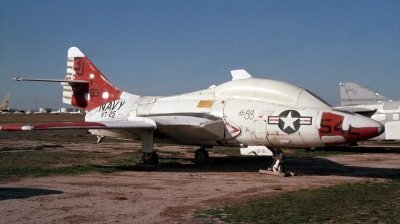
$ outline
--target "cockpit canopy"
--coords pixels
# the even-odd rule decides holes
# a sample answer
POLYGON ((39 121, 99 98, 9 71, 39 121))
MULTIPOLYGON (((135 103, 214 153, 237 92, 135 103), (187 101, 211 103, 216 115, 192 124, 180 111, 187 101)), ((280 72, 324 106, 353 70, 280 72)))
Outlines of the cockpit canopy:
POLYGON ((271 103, 290 105, 301 107, 330 107, 330 105, 314 94, 307 90, 285 82, 275 80, 263 79, 250 78, 248 79, 234 80, 217 86, 215 92, 217 96, 234 98, 238 97, 242 98, 245 97, 251 100, 256 100, 267 101, 271 103))

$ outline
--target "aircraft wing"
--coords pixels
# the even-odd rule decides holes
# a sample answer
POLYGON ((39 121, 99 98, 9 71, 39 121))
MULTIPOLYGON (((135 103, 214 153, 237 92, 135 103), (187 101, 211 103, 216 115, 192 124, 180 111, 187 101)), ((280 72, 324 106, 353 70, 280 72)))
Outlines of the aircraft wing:
POLYGON ((152 130, 156 130, 156 125, 154 121, 150 119, 140 119, 142 120, 130 121, 108 121, 86 122, 67 122, 49 123, 27 124, 13 124, 0 126, 0 130, 5 131, 10 131, 33 130, 59 130, 82 129, 131 129, 152 130))
POLYGON ((376 109, 363 107, 361 106, 352 107, 354 106, 345 106, 343 107, 334 107, 339 110, 343 110, 351 112, 365 116, 370 117, 378 110, 376 109))
POLYGON ((179 143, 186 144, 188 140, 195 142, 214 141, 222 139, 230 138, 232 137, 228 131, 226 131, 226 126, 224 120, 216 117, 210 116, 201 116, 191 115, 193 116, 177 114, 173 116, 157 116, 149 117, 156 123, 157 127, 155 133, 155 137, 162 139, 172 139, 179 143))

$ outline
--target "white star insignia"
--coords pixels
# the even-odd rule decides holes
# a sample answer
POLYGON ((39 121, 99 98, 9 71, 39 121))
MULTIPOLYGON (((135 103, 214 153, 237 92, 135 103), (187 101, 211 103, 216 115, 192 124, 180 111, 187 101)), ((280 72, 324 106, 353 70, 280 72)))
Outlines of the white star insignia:
POLYGON ((288 127, 290 127, 294 130, 295 130, 294 123, 295 121, 299 119, 300 118, 292 118, 291 112, 289 112, 287 117, 285 118, 281 118, 283 117, 279 118, 284 122, 284 126, 282 130, 284 130, 288 127))

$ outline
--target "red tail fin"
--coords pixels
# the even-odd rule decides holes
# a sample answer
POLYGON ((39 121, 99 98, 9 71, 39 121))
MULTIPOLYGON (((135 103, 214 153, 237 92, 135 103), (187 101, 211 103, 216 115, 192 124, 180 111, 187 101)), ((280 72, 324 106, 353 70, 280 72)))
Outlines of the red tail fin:
POLYGON ((106 103, 120 99, 122 91, 110 83, 106 78, 93 64, 77 47, 71 47, 68 52, 67 71, 67 75, 66 79, 79 80, 84 80, 89 82, 89 84, 79 84, 65 85, 63 88, 63 102, 78 107, 82 108, 86 111, 92 110, 106 103))

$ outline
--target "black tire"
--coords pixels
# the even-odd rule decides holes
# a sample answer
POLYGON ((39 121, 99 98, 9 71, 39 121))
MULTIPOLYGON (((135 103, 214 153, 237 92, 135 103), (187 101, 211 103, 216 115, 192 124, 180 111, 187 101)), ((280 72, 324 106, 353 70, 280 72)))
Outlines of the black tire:
POLYGON ((146 161, 145 156, 143 156, 143 163, 145 164, 154 165, 158 165, 159 160, 158 156, 156 152, 154 152, 149 156, 151 157, 148 157, 146 161))
POLYGON ((203 148, 198 149, 195 153, 195 159, 196 161, 203 162, 209 159, 209 155, 207 151, 203 148))

